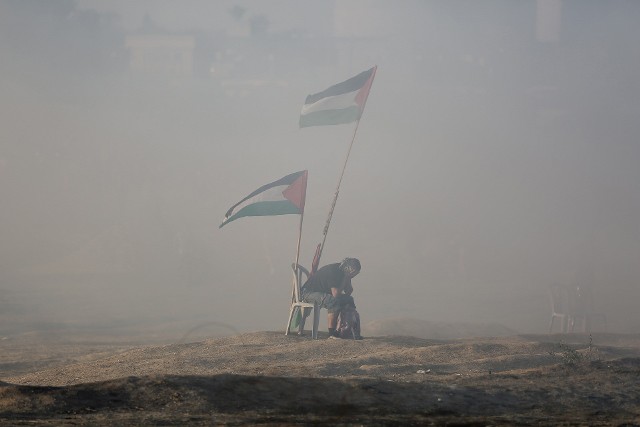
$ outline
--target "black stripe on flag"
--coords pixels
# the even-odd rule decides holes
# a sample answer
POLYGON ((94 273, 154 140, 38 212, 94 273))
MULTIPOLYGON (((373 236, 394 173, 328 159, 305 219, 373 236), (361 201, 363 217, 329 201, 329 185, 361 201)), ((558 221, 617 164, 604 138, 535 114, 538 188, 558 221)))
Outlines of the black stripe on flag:
POLYGON ((358 90, 364 86, 373 73, 374 67, 343 82, 336 84, 321 92, 314 94, 308 95, 305 101, 305 106, 316 102, 321 99, 326 97, 340 95, 358 90))

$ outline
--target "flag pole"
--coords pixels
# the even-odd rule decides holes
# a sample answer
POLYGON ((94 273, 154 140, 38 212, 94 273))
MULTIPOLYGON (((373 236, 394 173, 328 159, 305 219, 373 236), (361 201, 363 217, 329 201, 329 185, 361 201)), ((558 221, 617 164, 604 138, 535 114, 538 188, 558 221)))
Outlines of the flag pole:
POLYGON ((306 203, 306 194, 308 179, 308 170, 304 170, 304 197, 302 200, 302 209, 300 213, 299 230, 296 252, 295 263, 295 269, 298 269, 300 249, 301 245, 301 241, 303 226, 304 211, 304 207, 306 203))
POLYGON ((305 170, 304 175, 305 176, 304 183, 304 198, 302 202, 303 207, 300 213, 299 230, 297 242, 295 261, 294 268, 294 274, 292 290, 292 302, 294 302, 296 295, 296 282, 299 276, 298 270, 299 268, 299 257, 300 253, 301 241, 303 226, 304 210, 304 206, 306 202, 306 193, 308 178, 308 172, 309 171, 305 170))
POLYGON ((311 274, 315 273, 318 267, 328 232, 330 224, 337 200, 341 183, 346 169, 349 157, 351 152, 362 115, 364 111, 370 90, 372 84, 377 70, 377 64, 374 68, 365 97, 363 101, 361 110, 354 129, 352 137, 337 184, 333 199, 325 226, 323 230, 323 238, 321 243, 317 246, 313 261, 312 262, 312 267, 311 274))
POLYGON ((298 269, 300 249, 301 245, 302 228, 303 222, 304 211, 302 211, 300 216, 299 227, 299 232, 298 236, 294 268, 294 274, 292 286, 292 303, 295 302, 296 292, 296 288, 295 290, 296 285, 297 277, 299 277, 298 269))
POLYGON ((303 226, 303 221, 304 211, 302 211, 300 216, 299 227, 299 232, 297 242, 296 254, 295 258, 295 262, 296 270, 299 263, 299 258, 301 243, 302 230, 303 226))
POLYGON ((358 118, 352 137, 351 142, 348 149, 338 181, 331 206, 329 211, 327 220, 323 230, 323 238, 318 250, 317 257, 315 268, 317 268, 324 246, 332 217, 339 194, 340 187, 346 168, 355 139, 358 127, 360 121, 358 118))

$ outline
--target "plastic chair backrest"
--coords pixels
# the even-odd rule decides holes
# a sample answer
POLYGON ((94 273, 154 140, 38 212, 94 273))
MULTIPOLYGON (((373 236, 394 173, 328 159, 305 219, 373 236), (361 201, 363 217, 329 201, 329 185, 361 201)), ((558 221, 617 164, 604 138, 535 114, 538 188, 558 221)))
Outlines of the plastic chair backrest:
POLYGON ((292 262, 291 268, 292 267, 294 278, 294 302, 301 302, 301 288, 303 284, 303 274, 306 275, 305 282, 309 276, 309 271, 301 265, 292 262))

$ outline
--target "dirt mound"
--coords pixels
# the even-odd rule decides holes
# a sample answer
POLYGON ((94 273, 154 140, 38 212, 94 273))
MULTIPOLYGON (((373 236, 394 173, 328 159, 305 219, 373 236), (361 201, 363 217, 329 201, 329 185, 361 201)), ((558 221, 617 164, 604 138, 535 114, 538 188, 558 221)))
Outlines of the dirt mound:
POLYGON ((412 318, 393 318, 370 321, 362 325, 363 333, 372 336, 399 335, 430 339, 454 339, 478 337, 497 337, 518 335, 516 331, 498 324, 447 323, 430 321, 412 318))
POLYGON ((492 371, 499 372, 526 367, 535 367, 555 364, 558 360, 549 354, 552 344, 515 337, 456 340, 431 340, 405 336, 372 337, 362 341, 344 340, 312 340, 307 337, 287 336, 279 332, 257 332, 193 343, 141 347, 119 352, 99 359, 78 362, 5 379, 13 384, 59 386, 116 379, 133 376, 166 375, 216 375, 226 373, 235 374, 292 377, 344 377, 363 376, 410 379, 420 370, 443 376, 465 373, 492 371))
POLYGON ((508 424, 573 424, 606 425, 640 420, 637 402, 640 392, 640 349, 637 336, 603 335, 589 338, 582 336, 517 336, 439 340, 402 336, 373 337, 360 341, 319 339, 284 335, 280 332, 257 332, 193 343, 140 347, 23 375, 4 378, 0 384, 0 422, 15 424, 30 422, 41 425, 88 424, 213 424, 259 423, 284 425, 313 422, 336 424, 417 424, 450 422, 508 424))

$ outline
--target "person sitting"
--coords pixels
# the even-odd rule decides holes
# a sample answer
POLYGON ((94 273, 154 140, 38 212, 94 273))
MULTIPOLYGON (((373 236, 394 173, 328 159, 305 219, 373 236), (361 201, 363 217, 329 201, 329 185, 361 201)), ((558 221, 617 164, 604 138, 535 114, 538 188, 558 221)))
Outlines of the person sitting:
POLYGON ((361 265, 359 260, 355 258, 345 258, 339 263, 334 263, 323 266, 305 282, 301 289, 302 301, 310 303, 316 303, 321 308, 326 308, 328 312, 327 325, 328 323, 329 338, 338 338, 339 336, 336 331, 338 315, 345 307, 356 307, 352 296, 353 288, 351 281, 361 270, 361 265))

